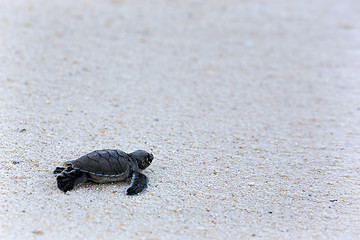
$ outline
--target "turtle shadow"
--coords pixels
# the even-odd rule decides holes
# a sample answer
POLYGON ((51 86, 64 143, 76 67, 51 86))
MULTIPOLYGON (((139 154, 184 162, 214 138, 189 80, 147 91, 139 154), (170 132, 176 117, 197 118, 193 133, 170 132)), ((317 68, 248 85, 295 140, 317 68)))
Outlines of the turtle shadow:
POLYGON ((119 191, 124 191, 130 186, 131 182, 131 178, 128 178, 128 179, 121 181, 117 181, 105 183, 97 183, 90 180, 89 180, 85 182, 79 186, 76 187, 77 189, 86 188, 89 190, 102 190, 106 191, 107 189, 112 190, 114 190, 115 189, 108 189, 112 187, 114 188, 118 188, 116 190, 119 191))

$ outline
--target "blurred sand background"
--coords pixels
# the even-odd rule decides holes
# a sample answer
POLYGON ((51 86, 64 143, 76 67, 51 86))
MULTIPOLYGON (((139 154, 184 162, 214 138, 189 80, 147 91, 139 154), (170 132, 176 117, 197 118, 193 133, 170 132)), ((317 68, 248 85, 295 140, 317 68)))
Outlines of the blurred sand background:
POLYGON ((355 0, 253 1, 248 0, 204 1, 137 1, 2 0, 0 4, 0 164, 0 239, 325 239, 360 239, 360 2, 355 0), (127 197, 124 192, 129 182, 102 185, 87 183, 65 195, 58 190, 52 171, 65 160, 74 159, 94 149, 116 148, 129 152, 139 149, 150 151, 156 156, 153 164, 144 171, 151 181, 146 192, 136 197, 127 197))

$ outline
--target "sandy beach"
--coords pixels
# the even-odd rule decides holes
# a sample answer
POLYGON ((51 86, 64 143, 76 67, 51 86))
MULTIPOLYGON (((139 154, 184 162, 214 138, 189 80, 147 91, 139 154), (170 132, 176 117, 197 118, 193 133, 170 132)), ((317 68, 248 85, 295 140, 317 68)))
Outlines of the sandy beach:
POLYGON ((0 239, 256 239, 360 239, 360 2, 351 0, 259 1, 237 0, 214 1, 147 1, 103 0, 87 1, 3 0, 0 6, 0 239), (143 171, 149 178, 149 185, 146 191, 135 197, 126 196, 125 191, 131 180, 102 185, 88 182, 65 194, 58 189, 53 169, 94 150, 107 148, 131 152, 140 148, 152 152, 155 158, 151 166, 143 171))

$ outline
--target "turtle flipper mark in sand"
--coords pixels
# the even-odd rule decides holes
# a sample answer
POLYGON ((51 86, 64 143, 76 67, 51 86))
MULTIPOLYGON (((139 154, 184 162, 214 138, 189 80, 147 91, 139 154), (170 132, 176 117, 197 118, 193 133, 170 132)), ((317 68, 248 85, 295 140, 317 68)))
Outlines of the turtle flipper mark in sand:
POLYGON ((139 172, 148 167, 154 158, 152 154, 142 150, 138 150, 129 154, 119 150, 112 150, 106 149, 104 150, 98 150, 85 155, 76 160, 64 162, 70 166, 66 168, 58 167, 54 170, 54 174, 57 174, 57 185, 60 190, 66 193, 74 188, 78 185, 89 180, 95 182, 102 183, 118 181, 122 181, 132 176, 132 181, 130 186, 126 191, 126 195, 136 195, 146 189, 148 184, 148 178, 143 174, 139 172))

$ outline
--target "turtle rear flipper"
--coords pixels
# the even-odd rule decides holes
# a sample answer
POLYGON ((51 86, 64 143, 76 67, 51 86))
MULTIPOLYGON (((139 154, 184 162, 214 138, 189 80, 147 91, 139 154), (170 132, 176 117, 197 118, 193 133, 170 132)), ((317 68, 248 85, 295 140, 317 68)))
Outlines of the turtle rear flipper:
POLYGON ((136 195, 146 189, 148 184, 148 178, 143 174, 138 172, 134 172, 133 175, 130 187, 128 189, 127 187, 126 194, 129 195, 136 195))
POLYGON ((58 167, 54 170, 53 174, 60 174, 66 169, 63 167, 58 167))
POLYGON ((68 191, 72 190, 74 187, 88 180, 88 178, 87 174, 76 169, 67 172, 67 171, 62 172, 57 178, 57 185, 59 189, 65 193, 68 191))

